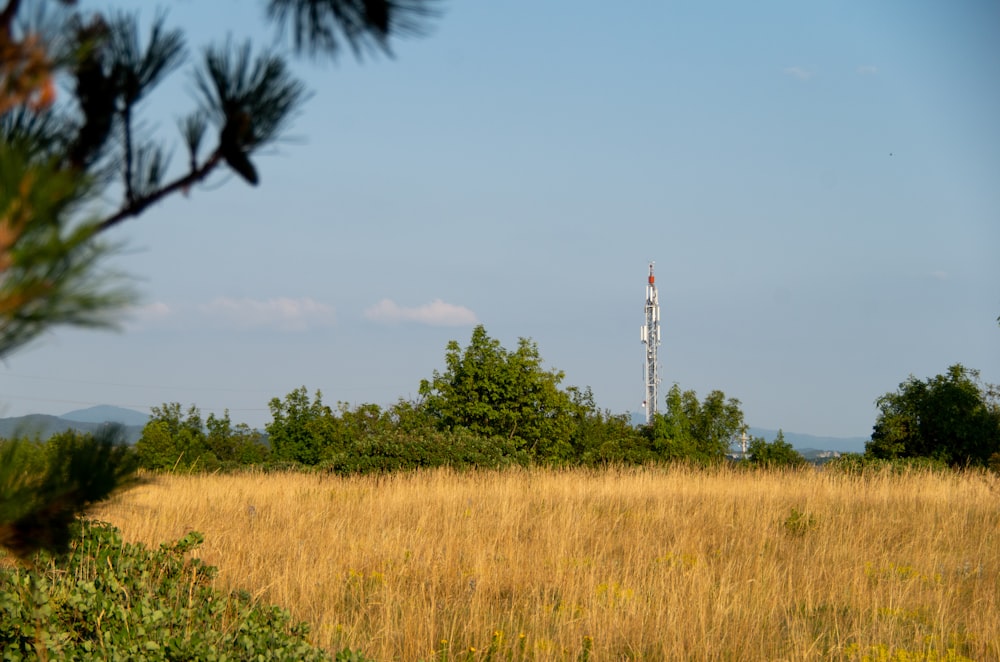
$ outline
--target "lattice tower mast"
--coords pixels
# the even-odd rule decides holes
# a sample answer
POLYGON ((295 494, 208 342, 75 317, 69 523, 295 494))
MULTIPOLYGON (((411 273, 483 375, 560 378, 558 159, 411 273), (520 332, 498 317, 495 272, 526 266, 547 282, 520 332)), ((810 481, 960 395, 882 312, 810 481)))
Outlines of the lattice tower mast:
POLYGON ((661 340, 660 329, 660 314, 654 274, 654 264, 650 262, 648 280, 646 291, 645 314, 645 324, 641 330, 641 341, 645 345, 646 353, 644 369, 645 393, 645 399, 643 403, 646 413, 646 424, 652 423, 658 406, 658 386, 660 382, 660 369, 658 357, 658 349, 661 340))

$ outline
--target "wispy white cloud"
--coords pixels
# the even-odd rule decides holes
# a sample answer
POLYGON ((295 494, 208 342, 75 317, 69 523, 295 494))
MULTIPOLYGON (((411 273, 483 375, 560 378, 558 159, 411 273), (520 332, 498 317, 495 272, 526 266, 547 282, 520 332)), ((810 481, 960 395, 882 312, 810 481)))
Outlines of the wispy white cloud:
POLYGON ((203 314, 227 326, 242 328, 252 328, 271 327, 286 331, 301 331, 313 328, 333 325, 335 319, 335 312, 333 307, 309 298, 290 298, 284 297, 261 300, 249 298, 235 298, 219 297, 210 302, 199 306, 198 310, 203 314))
POLYGON ((464 326, 477 324, 478 320, 474 312, 466 307, 447 303, 440 299, 436 299, 430 303, 414 307, 407 307, 401 306, 389 299, 384 299, 366 310, 363 315, 369 320, 386 323, 414 322, 431 326, 464 326))
POLYGON ((876 66, 869 64, 864 65, 857 66, 857 73, 860 75, 873 75, 877 74, 878 70, 876 66))
POLYGON ((929 275, 933 278, 937 280, 949 280, 949 274, 942 270, 936 270, 929 273, 929 275))
POLYGON ((798 66, 791 67, 788 67, 783 70, 785 74, 801 80, 806 81, 810 79, 814 76, 814 72, 798 66))
POLYGON ((127 323, 132 326, 141 327, 150 326, 160 324, 172 317, 175 313, 174 309, 164 302, 154 302, 147 304, 133 307, 128 310, 126 314, 127 323))

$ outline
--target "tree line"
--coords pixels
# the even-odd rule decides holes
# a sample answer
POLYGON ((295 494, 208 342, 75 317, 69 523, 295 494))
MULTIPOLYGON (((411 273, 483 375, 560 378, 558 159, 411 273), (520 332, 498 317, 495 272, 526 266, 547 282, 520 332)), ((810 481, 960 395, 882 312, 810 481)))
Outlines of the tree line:
MULTIPOLYGON (((731 451, 732 440, 746 427, 739 401, 715 390, 700 400, 695 392, 673 385, 666 396, 666 412, 656 414, 652 425, 634 427, 628 414, 614 414, 596 405, 591 389, 562 385, 564 372, 546 368, 535 342, 521 337, 515 350, 506 349, 479 325, 464 348, 455 340, 446 345, 445 369, 420 383, 418 400, 400 400, 391 406, 326 404, 320 391, 310 394, 304 386, 269 402, 271 420, 262 432, 232 422, 228 413, 203 419, 195 405, 185 411, 178 402, 155 407, 136 447, 141 466, 156 470, 213 470, 251 465, 286 467, 316 467, 338 473, 385 471, 438 466, 495 468, 528 464, 594 466, 680 460, 708 464, 723 461, 731 451)), ((771 442, 756 438, 751 445, 750 462, 793 463, 800 458, 781 438, 771 442)))
MULTIPOLYGON (((616 414, 597 406, 591 389, 563 385, 564 373, 545 367, 536 343, 522 337, 514 350, 507 350, 480 325, 464 348, 455 340, 446 345, 445 369, 420 382, 418 400, 400 400, 391 406, 327 404, 318 390, 310 394, 305 385, 269 402, 271 419, 263 431, 232 421, 228 411, 203 417, 198 407, 169 403, 154 407, 135 449, 138 465, 150 470, 209 471, 255 466, 265 468, 318 468, 337 473, 388 471, 434 466, 497 468, 515 465, 595 466, 681 461, 707 465, 730 459, 753 465, 788 467, 807 463, 779 431, 776 439, 750 438, 744 459, 734 452, 733 442, 747 428, 739 401, 715 389, 702 398, 674 383, 665 396, 665 411, 655 414, 650 425, 633 426, 629 414, 616 414)), ((869 464, 923 460, 954 467, 985 466, 1000 468, 1000 390, 979 380, 979 372, 955 365, 942 375, 923 381, 911 376, 895 391, 879 397, 877 419, 861 460, 869 464)), ((82 436, 69 431, 54 438, 51 445, 58 448, 82 436)))
MULTIPOLYGON (((255 467, 267 469, 318 469, 340 474, 382 472, 441 466, 494 469, 518 465, 598 466, 682 461, 706 466, 728 460, 756 466, 791 467, 807 464, 779 430, 776 439, 750 438, 745 458, 734 451, 734 441, 747 429, 740 401, 714 389, 702 398, 674 383, 665 396, 665 408, 646 425, 633 426, 629 414, 617 414, 598 406, 590 387, 563 386, 564 372, 546 367, 535 342, 522 337, 511 351, 479 325, 464 348, 454 339, 446 347, 443 370, 420 382, 417 400, 400 399, 393 405, 326 403, 320 390, 310 393, 304 385, 269 401, 271 418, 262 431, 232 420, 228 411, 203 417, 198 407, 173 402, 154 407, 133 452, 137 465, 153 471, 215 471, 255 467)), ((840 463, 850 467, 920 462, 953 467, 1000 467, 1000 388, 981 382, 978 372, 955 364, 944 374, 922 381, 912 376, 876 401, 878 416, 864 454, 840 463)), ((82 442, 85 435, 69 431, 51 439, 43 458, 82 442)))
MULTIPOLYGON (((391 406, 326 404, 320 391, 310 394, 304 386, 269 402, 271 420, 261 432, 231 421, 228 413, 203 419, 194 405, 185 413, 177 402, 156 407, 136 447, 141 466, 151 469, 212 470, 244 466, 315 467, 338 473, 385 471, 437 466, 495 468, 516 465, 596 466, 677 461, 708 465, 728 460, 773 467, 801 466, 807 462, 778 432, 776 439, 750 438, 745 458, 734 452, 734 440, 747 429, 740 401, 715 389, 702 398, 674 383, 665 396, 665 411, 656 413, 649 425, 633 426, 629 414, 615 414, 597 405, 590 387, 563 386, 564 372, 545 367, 536 342, 521 337, 513 351, 505 348, 479 325, 464 348, 456 340, 447 343, 444 370, 421 382, 418 400, 400 400, 391 406)), ((950 467, 1000 467, 1000 389, 980 381, 978 372, 955 364, 945 374, 923 381, 911 376, 898 389, 879 398, 877 420, 861 461, 873 465, 923 460, 950 467)))

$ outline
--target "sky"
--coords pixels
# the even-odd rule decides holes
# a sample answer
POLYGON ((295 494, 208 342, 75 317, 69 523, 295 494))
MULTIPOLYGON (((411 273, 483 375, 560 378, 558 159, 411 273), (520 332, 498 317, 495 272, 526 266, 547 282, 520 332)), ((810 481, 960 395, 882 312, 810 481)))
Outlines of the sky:
MULTIPOLYGON (((254 189, 228 172, 119 226, 107 236, 122 247, 112 266, 131 277, 142 298, 117 332, 57 328, 0 364, 0 415, 55 414, 106 403, 141 411, 171 401, 263 428, 270 419, 268 402, 303 385, 327 402, 390 404, 417 397, 420 381, 443 369, 447 342, 467 344, 476 323, 511 350, 522 336, 535 341, 547 367, 565 372, 564 386, 591 386, 598 405, 613 412, 641 411, 644 349, 640 341, 648 264, 654 262, 662 318, 662 395, 674 382, 703 396, 715 388, 740 401, 750 426, 825 436, 868 437, 877 415, 876 400, 912 375, 925 380, 958 363, 980 370, 984 382, 1000 383, 1000 41, 1000 4, 990 1, 770 2, 450 0, 425 36, 394 42, 394 56, 292 63, 312 94, 279 144, 254 157, 262 183, 254 189)), ((166 2, 168 24, 186 29, 192 56, 228 37, 281 49, 258 1, 166 2)), ((146 101, 147 126, 170 141, 192 97, 191 77, 183 71, 146 101)), ((121 0, 111 5, 152 16, 154 3, 121 0)), ((187 159, 177 141, 172 164, 179 174, 187 159)), ((120 203, 110 192, 103 202, 109 212, 120 203)))

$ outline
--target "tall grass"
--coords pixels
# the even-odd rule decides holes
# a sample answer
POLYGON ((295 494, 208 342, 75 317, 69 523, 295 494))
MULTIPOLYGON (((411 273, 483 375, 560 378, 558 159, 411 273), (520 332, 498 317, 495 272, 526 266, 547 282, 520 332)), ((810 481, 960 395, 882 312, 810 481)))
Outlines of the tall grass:
POLYGON ((161 476, 107 504, 94 515, 120 527, 128 539, 154 544, 194 529, 207 535, 199 557, 221 569, 218 581, 290 608, 294 617, 311 622, 316 643, 333 649, 348 645, 380 660, 459 659, 609 660, 1000 659, 1000 485, 995 476, 922 473, 903 476, 851 477, 807 470, 787 473, 673 468, 608 470, 531 470, 459 473, 443 470, 378 477, 344 478, 297 474, 161 476))

